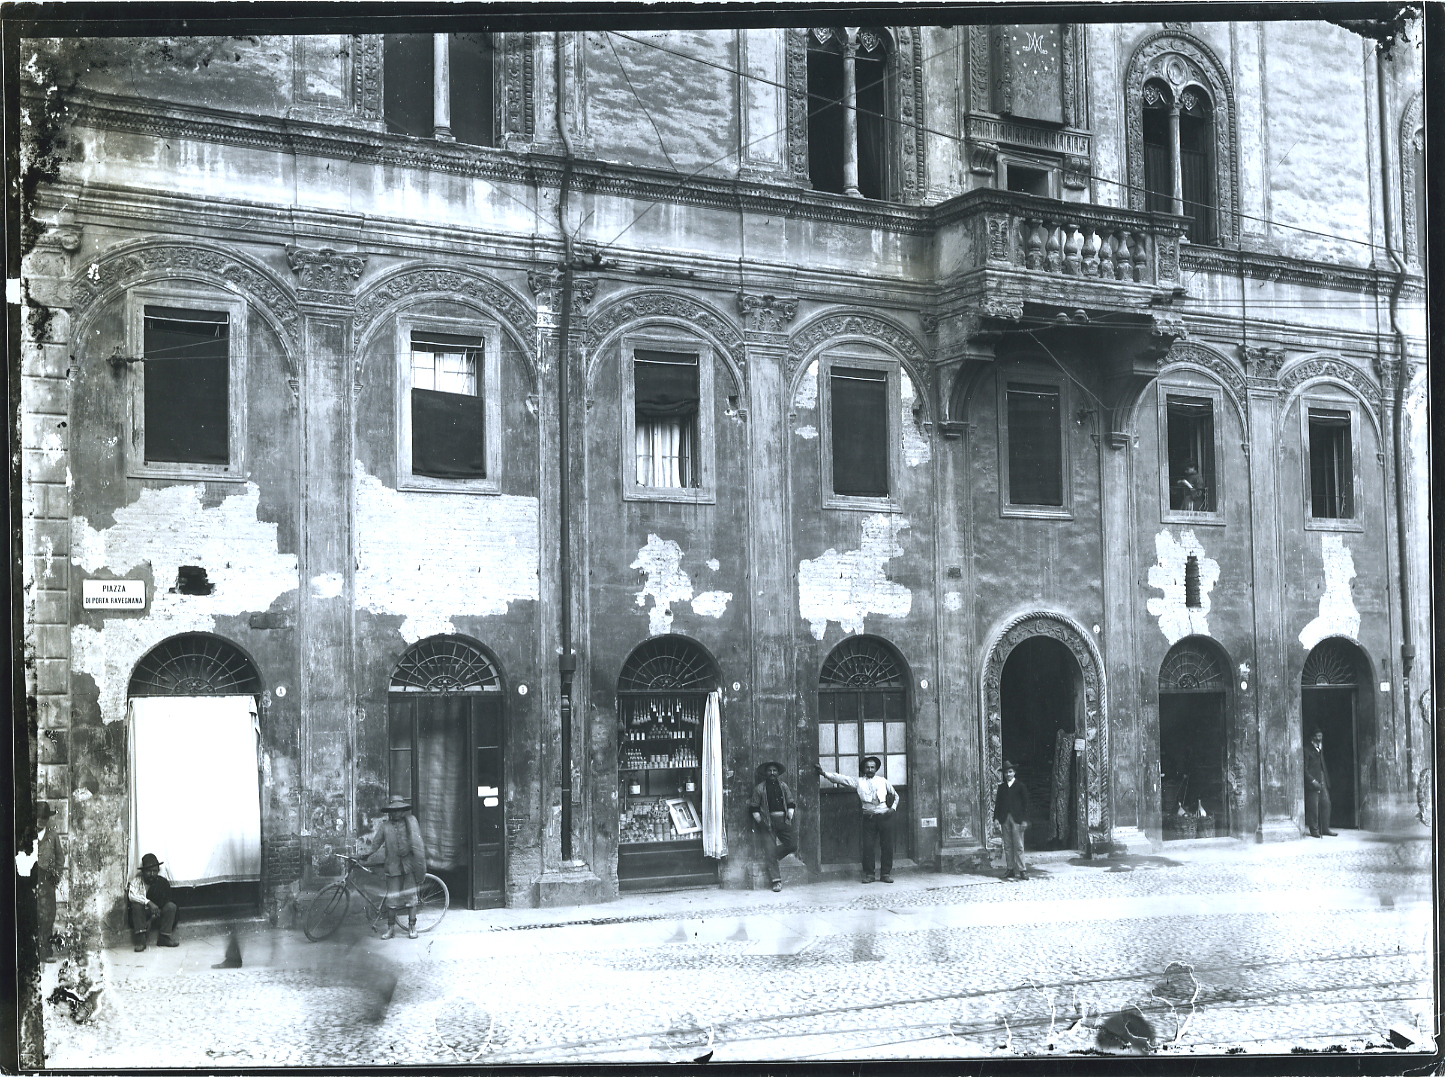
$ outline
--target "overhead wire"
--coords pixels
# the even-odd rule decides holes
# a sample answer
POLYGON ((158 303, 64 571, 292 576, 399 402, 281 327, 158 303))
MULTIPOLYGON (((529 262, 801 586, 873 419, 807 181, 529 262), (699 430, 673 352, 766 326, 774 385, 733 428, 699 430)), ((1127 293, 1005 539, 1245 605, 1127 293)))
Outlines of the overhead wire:
MULTIPOLYGON (((654 50, 786 91, 792 90, 787 84, 709 60, 671 49, 619 31, 601 31, 610 36, 616 36, 654 50)), ((1242 219, 1349 244, 1375 249, 1379 245, 1373 241, 1338 235, 1236 210, 1235 215, 1242 219)), ((884 115, 883 120, 898 127, 906 127, 960 144, 968 142, 965 137, 931 127, 918 120, 906 121, 896 117, 884 115)), ((1116 187, 1132 193, 1148 194, 1147 187, 1099 176, 1090 176, 1093 182, 1116 187)), ((854 112, 860 111, 858 106, 846 104, 839 100, 807 92, 806 97, 854 112)), ((609 248, 663 198, 651 202, 634 220, 602 248, 609 248)), ((1185 205, 1217 211, 1217 204, 1182 198, 1185 205)), ((732 150, 687 177, 683 185, 732 154, 732 150)), ((956 44, 951 48, 932 54, 924 62, 960 48, 962 44, 956 44)), ((779 127, 746 145, 775 136, 785 128, 779 127)), ((869 88, 885 80, 867 84, 869 88)))

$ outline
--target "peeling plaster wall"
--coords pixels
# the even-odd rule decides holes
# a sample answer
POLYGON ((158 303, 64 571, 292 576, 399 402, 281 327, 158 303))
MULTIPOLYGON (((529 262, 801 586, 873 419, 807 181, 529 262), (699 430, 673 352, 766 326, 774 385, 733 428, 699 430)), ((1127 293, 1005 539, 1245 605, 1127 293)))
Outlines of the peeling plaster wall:
POLYGON ((1319 614, 1301 630, 1298 636, 1299 643, 1308 651, 1326 637, 1337 635, 1358 640, 1361 618, 1353 600, 1351 584, 1356 575, 1354 561, 1349 548, 1339 534, 1324 534, 1319 536, 1320 555, 1323 567, 1324 587, 1319 600, 1319 614))
POLYGON ((913 408, 921 403, 921 394, 910 375, 905 372, 900 376, 900 394, 901 404, 899 422, 901 433, 904 463, 913 469, 929 462, 932 457, 931 445, 913 408))
POLYGON ((1148 613, 1157 620, 1158 627, 1171 645, 1187 635, 1209 636, 1208 616, 1211 604, 1210 593, 1221 575, 1219 562, 1209 557, 1191 529, 1182 529, 1177 542, 1168 528, 1155 535, 1156 564, 1148 569, 1148 585, 1161 591, 1163 595, 1150 598, 1146 605, 1148 613), (1187 562, 1192 554, 1198 561, 1200 606, 1192 607, 1187 604, 1186 583, 1187 562))
POLYGON ((868 615, 899 619, 907 616, 912 607, 913 597, 909 589, 888 579, 885 573, 886 562, 905 553, 896 536, 910 525, 906 519, 880 514, 864 518, 859 546, 841 553, 831 547, 813 560, 804 559, 799 562, 798 573, 799 614, 809 623, 813 638, 822 641, 830 620, 836 622, 845 633, 862 633, 868 615))
POLYGON ((98 688, 102 721, 113 722, 125 717, 126 691, 131 669, 143 654, 165 638, 184 632, 214 632, 218 617, 268 609, 275 600, 298 586, 296 555, 279 553, 276 524, 258 520, 259 488, 248 482, 242 492, 225 498, 214 509, 202 506, 200 485, 182 485, 142 491, 136 503, 114 512, 115 524, 99 532, 82 515, 74 516, 72 563, 92 578, 131 578, 131 570, 144 566, 150 602, 144 616, 124 614, 101 618, 101 629, 79 623, 72 628, 72 668, 90 675, 98 688), (209 596, 171 593, 181 565, 204 566, 215 589, 209 596))
POLYGON ((403 617, 398 632, 409 645, 429 635, 456 632, 452 618, 459 615, 490 616, 505 613, 513 602, 539 599, 538 498, 513 496, 483 497, 467 494, 398 492, 385 486, 357 461, 355 476, 356 605, 359 610, 403 617))
MULTIPOLYGON (((645 584, 636 596, 637 607, 645 607, 648 597, 654 601, 648 612, 650 634, 657 635, 670 631, 674 619, 673 604, 689 603, 695 615, 716 618, 721 616, 732 597, 731 592, 709 591, 694 595, 692 577, 682 569, 683 552, 675 541, 660 539, 656 534, 649 534, 647 542, 629 567, 645 574, 645 584)), ((721 566, 716 559, 709 559, 708 566, 714 572, 721 566)))

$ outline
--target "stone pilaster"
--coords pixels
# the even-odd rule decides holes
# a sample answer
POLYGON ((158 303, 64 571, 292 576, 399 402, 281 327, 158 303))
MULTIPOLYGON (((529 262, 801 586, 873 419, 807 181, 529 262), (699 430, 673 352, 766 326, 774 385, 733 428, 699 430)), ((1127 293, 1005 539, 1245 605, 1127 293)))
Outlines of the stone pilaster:
POLYGON ((352 506, 352 462, 355 458, 352 296, 366 260, 365 256, 322 249, 287 247, 288 260, 296 275, 301 321, 301 360, 298 372, 301 456, 300 466, 299 561, 300 589, 297 614, 298 665, 301 697, 302 787, 306 812, 302 826, 314 856, 345 841, 355 819, 356 697, 354 655, 354 561, 350 554, 352 506), (326 582, 341 579, 340 594, 326 582))

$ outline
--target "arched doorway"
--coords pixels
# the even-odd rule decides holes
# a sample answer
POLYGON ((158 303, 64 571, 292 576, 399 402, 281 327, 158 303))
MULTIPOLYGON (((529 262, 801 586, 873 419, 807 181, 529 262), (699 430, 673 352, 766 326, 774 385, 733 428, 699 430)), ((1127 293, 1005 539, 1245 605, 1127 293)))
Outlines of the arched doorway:
POLYGON ((261 848, 259 720, 262 684, 252 660, 236 645, 214 634, 190 633, 169 638, 141 657, 128 684, 128 727, 130 814, 128 873, 135 872, 144 853, 156 854, 188 917, 251 914, 261 905, 261 848))
POLYGON ((1228 775, 1227 696, 1228 664, 1213 644, 1201 638, 1190 637, 1177 642, 1164 658, 1159 675, 1159 740, 1163 837, 1171 839, 1228 833, 1230 803, 1228 775))
POLYGON ((979 785, 983 833, 991 833, 994 796, 1005 756, 1019 768, 1027 761, 1034 785, 1040 785, 1039 769, 1047 774, 1047 796, 1031 795, 1031 809, 1040 823, 1030 826, 1029 847, 1084 847, 1085 833, 1078 820, 1088 819, 1087 831, 1094 842, 1109 840, 1112 815, 1108 774, 1107 701, 1100 657, 1087 633, 1062 615, 1042 612, 1023 615, 1006 625, 986 654, 982 672, 982 703, 985 771, 979 785), (1006 693, 1004 673, 1014 654, 1030 642, 1010 673, 1006 693), (1043 713, 1030 713, 1030 699, 1048 709, 1043 713), (1067 803, 1067 813, 1056 802, 1056 789, 1067 803))
POLYGON ((717 690, 721 677, 711 656, 692 639, 670 634, 653 637, 637 647, 625 662, 618 679, 617 698, 619 733, 618 801, 622 808, 619 825, 618 874, 619 890, 655 890, 717 884, 717 861, 704 856, 702 830, 704 731, 709 694, 717 690))
POLYGON ((1302 742, 1298 750, 1302 751, 1316 730, 1323 732, 1326 767, 1330 782, 1331 814, 1330 827, 1334 829, 1361 827, 1365 799, 1362 794, 1370 785, 1365 764, 1372 760, 1373 696, 1361 688, 1369 683, 1369 667, 1360 649, 1349 641, 1338 637, 1322 640, 1307 656, 1301 677, 1302 742))
POLYGON ((389 686, 389 792, 411 799, 427 851, 428 870, 444 880, 453 896, 465 896, 467 907, 475 909, 503 906, 506 874, 505 856, 504 699, 502 678, 495 664, 478 643, 459 636, 436 636, 418 642, 402 656, 389 686))
POLYGON ((1082 700, 1081 669, 1067 647, 1057 639, 1037 635, 1019 643, 1005 661, 1000 680, 1000 711, 1003 756, 1016 768, 1016 776, 1029 792, 1030 816, 1024 842, 1027 849, 1055 849, 1079 846, 1077 795, 1078 787, 1074 748, 1079 719, 1077 711, 1082 700))
MULTIPOLYGON (((908 696, 909 674, 899 654, 881 639, 865 636, 851 636, 832 650, 821 667, 818 690, 818 725, 819 763, 826 771, 858 777, 861 758, 876 755, 883 763, 881 772, 899 792, 894 841, 898 857, 913 857, 913 828, 909 823, 908 696)), ((859 852, 859 807, 857 791, 820 779, 819 863, 856 865, 859 852)))

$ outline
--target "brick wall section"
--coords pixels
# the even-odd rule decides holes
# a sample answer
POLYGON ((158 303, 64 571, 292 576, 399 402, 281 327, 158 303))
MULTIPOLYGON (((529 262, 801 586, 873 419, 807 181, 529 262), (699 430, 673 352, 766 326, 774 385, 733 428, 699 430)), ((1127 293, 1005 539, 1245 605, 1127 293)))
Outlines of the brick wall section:
POLYGON ((305 854, 300 835, 292 834, 268 839, 264 847, 264 860, 263 873, 268 885, 277 886, 294 882, 301 878, 304 870, 305 854))
MULTIPOLYGON (((53 823, 62 834, 68 832, 68 799, 72 784, 70 772, 69 621, 70 488, 69 371, 71 362, 69 312, 51 307, 34 317, 28 308, 22 323, 21 387, 22 523, 27 697, 37 718, 35 798, 49 801, 56 814, 53 823)), ((32 261, 48 269, 61 260, 38 250, 32 261)), ((58 896, 65 901, 68 888, 63 882, 58 896)))

